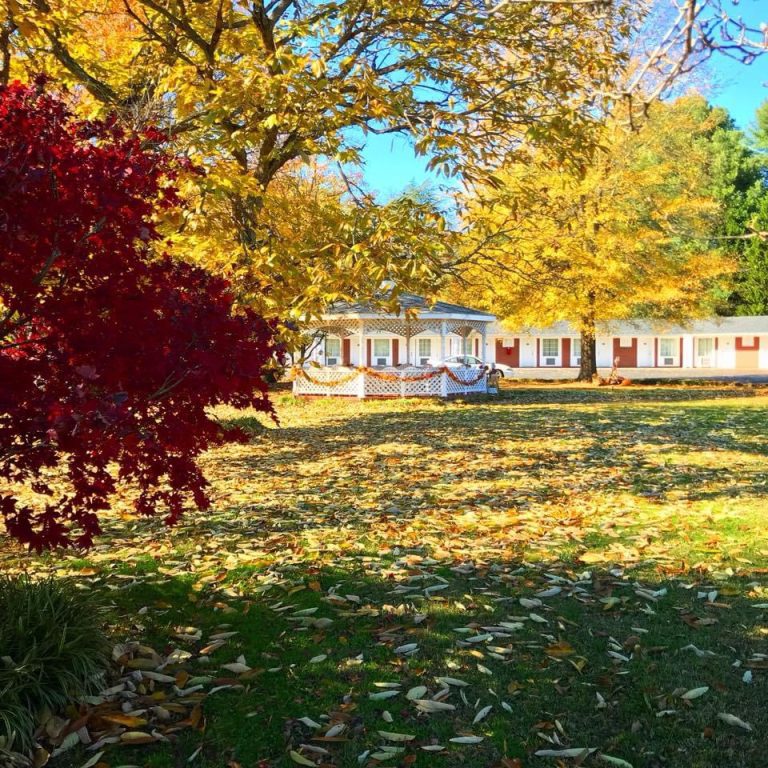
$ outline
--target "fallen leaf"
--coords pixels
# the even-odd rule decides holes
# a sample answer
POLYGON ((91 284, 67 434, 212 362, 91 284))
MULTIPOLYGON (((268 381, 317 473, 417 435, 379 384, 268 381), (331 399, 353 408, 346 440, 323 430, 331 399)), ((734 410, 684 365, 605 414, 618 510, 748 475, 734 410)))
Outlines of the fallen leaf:
POLYGON ((406 742, 411 741, 417 737, 413 735, 382 731, 378 731, 379 735, 386 740, 396 742, 406 742))
POLYGON ((717 717, 723 722, 732 726, 741 728, 748 731, 752 731, 753 729, 751 725, 734 715, 727 713, 718 713, 717 717))
POLYGON ((473 724, 476 724, 483 720, 490 713, 492 709, 492 705, 487 705, 477 712, 476 716, 473 720, 473 724))
POLYGON ((289 755, 292 760, 299 765, 306 766, 312 766, 312 768, 317 768, 317 764, 314 762, 306 758, 302 755, 294 750, 290 750, 289 755))
POLYGON ((374 700, 382 700, 390 698, 399 695, 400 691, 398 690, 385 690, 378 692, 369 694, 369 699, 374 700))
POLYGON ((704 695, 709 691, 709 686, 704 686, 702 687, 695 688, 687 691, 681 695, 681 698, 685 700, 693 700, 699 698, 704 695))
POLYGON ((430 712, 449 711, 455 710, 455 706, 447 703, 438 701, 421 699, 414 701, 418 708, 424 711, 430 712))

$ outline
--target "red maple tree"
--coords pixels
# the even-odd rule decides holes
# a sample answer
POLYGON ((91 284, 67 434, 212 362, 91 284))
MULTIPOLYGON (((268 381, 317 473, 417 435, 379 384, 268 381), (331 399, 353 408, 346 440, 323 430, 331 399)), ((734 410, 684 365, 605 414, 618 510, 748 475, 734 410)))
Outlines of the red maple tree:
POLYGON ((212 444, 245 438, 239 430, 224 428, 206 409, 220 403, 272 412, 261 370, 275 352, 272 324, 248 311, 233 313, 233 297, 227 282, 162 253, 152 213, 178 204, 171 163, 158 151, 142 148, 148 136, 131 136, 113 122, 77 121, 41 81, 29 87, 16 83, 0 89, 0 476, 5 482, 0 508, 8 534, 35 549, 59 546, 89 546, 100 529, 98 512, 106 510, 119 482, 132 482, 138 489, 136 509, 145 516, 161 512, 169 524, 176 521, 188 501, 203 509, 209 504, 206 481, 195 459, 212 444), (42 504, 24 503, 14 491, 25 484, 40 495, 42 504))

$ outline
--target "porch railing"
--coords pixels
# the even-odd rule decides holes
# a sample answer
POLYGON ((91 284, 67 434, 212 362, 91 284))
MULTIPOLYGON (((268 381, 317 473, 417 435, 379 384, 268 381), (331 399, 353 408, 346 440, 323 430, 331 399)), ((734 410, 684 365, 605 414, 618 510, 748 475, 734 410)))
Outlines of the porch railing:
POLYGON ((354 396, 359 397, 419 397, 423 396, 446 397, 457 395, 486 393, 487 389, 487 370, 474 368, 424 367, 385 368, 349 367, 338 366, 327 367, 311 366, 307 368, 296 367, 291 371, 294 395, 354 396))

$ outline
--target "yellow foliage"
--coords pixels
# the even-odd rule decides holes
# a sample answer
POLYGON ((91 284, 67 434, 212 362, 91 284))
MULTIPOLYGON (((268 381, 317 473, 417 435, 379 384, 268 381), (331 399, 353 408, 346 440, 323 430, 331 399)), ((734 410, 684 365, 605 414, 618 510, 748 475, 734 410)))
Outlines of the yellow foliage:
POLYGON ((539 325, 567 319, 588 334, 593 333, 596 321, 637 317, 685 318, 707 311, 708 289, 734 267, 709 241, 721 210, 707 190, 711 157, 707 136, 714 127, 712 114, 702 98, 692 94, 669 105, 656 104, 641 130, 629 133, 616 122, 607 122, 601 135, 602 148, 579 175, 551 165, 539 152, 531 150, 527 161, 509 164, 498 177, 498 185, 480 187, 468 202, 469 246, 472 259, 463 276, 469 285, 455 288, 465 297, 490 308, 512 326, 539 325))
POLYGON ((329 299, 348 292, 356 279, 368 286, 381 276, 411 289, 426 288, 437 281, 436 253, 448 247, 429 207, 412 201, 380 206, 368 198, 355 210, 345 190, 326 188, 327 211, 312 196, 310 176, 295 167, 313 156, 355 163, 366 132, 406 134, 436 170, 477 179, 500 159, 515 154, 525 138, 569 158, 592 145, 592 98, 611 78, 622 57, 616 50, 616 32, 625 28, 631 3, 623 1, 605 6, 501 3, 492 12, 475 0, 383 0, 238 2, 188 3, 171 0, 0 0, 0 10, 19 27, 13 38, 14 72, 43 70, 75 92, 86 115, 113 112, 130 125, 154 124, 164 129, 172 146, 207 173, 183 180, 195 209, 179 232, 171 233, 186 256, 232 277, 247 302, 260 297, 259 307, 288 317, 318 312, 329 299))

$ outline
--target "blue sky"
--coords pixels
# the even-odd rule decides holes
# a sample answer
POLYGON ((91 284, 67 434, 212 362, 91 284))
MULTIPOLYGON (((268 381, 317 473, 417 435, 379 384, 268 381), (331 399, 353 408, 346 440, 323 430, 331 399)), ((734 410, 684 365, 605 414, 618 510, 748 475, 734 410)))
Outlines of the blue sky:
MULTIPOLYGON (((707 95, 711 102, 728 109, 740 128, 747 129, 753 119, 756 108, 768 98, 768 54, 747 66, 721 56, 714 56, 707 68, 707 73, 713 82, 708 88, 707 95)), ((445 183, 446 179, 425 171, 426 159, 416 157, 408 140, 401 137, 386 136, 378 137, 369 135, 363 155, 365 163, 364 176, 370 188, 386 197, 391 197, 411 185, 419 185, 425 182, 445 183)), ((761 19, 768 21, 768 0, 742 0, 737 10, 748 23, 758 25, 761 19)))

